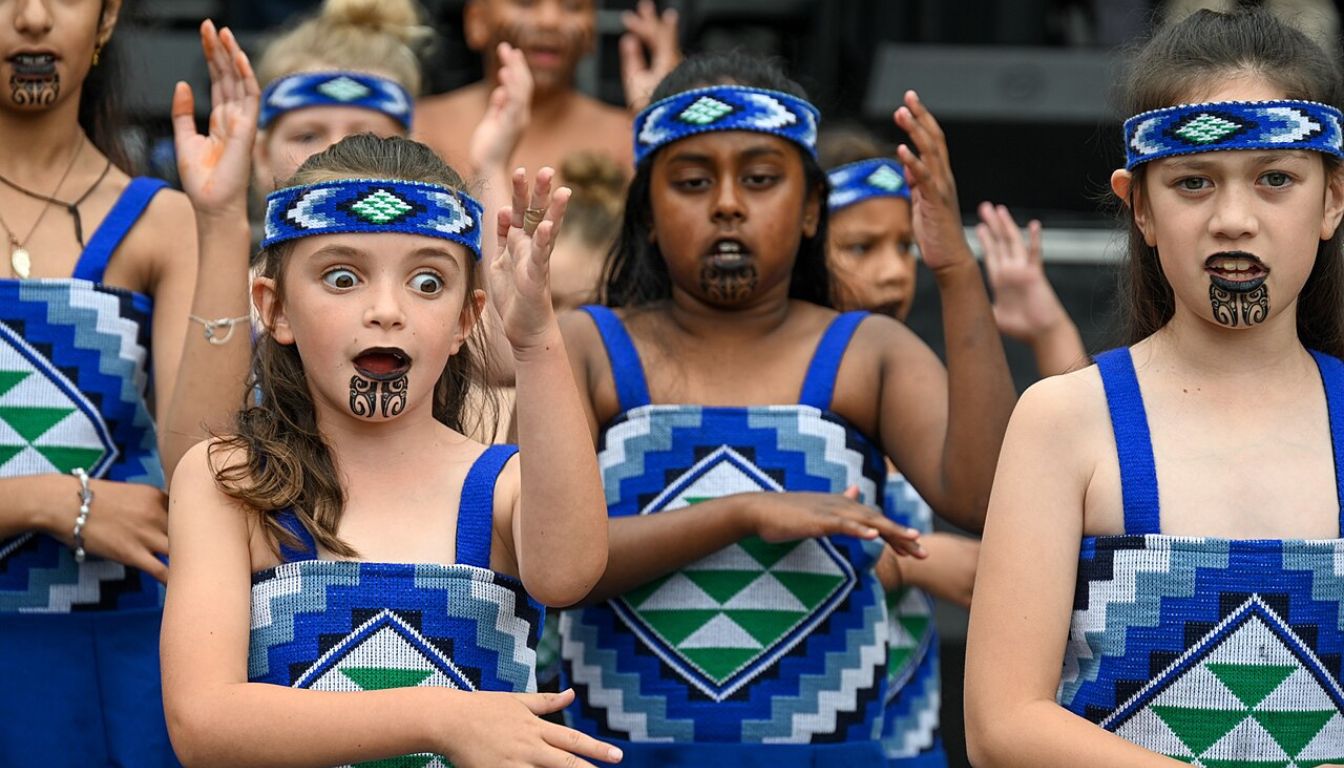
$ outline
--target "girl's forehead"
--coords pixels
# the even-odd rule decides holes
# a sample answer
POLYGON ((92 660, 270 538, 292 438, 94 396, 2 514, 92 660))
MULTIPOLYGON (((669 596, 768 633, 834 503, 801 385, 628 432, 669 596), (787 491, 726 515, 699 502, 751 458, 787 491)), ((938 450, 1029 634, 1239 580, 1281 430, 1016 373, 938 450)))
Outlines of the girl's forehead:
POLYGON ((1284 88, 1260 73, 1248 71, 1221 76, 1195 88, 1192 93, 1184 95, 1181 101, 1187 103, 1220 102, 1229 101, 1260 101, 1281 100, 1287 98, 1284 88))
POLYGON ((695 134, 671 143, 658 154, 656 159, 666 162, 674 160, 735 158, 748 155, 780 154, 791 157, 798 155, 799 150, 794 142, 771 134, 742 130, 725 130, 695 134))
POLYGON ((398 232, 318 234, 296 240, 290 264, 313 258, 336 259, 346 258, 358 261, 393 265, 408 261, 432 260, 451 264, 462 270, 470 269, 473 258, 466 247, 458 243, 429 236, 398 232))
POLYGON ((891 231, 904 231, 912 227, 912 210, 908 200, 894 197, 873 197, 831 212, 829 223, 829 231, 833 234, 842 234, 845 230, 852 229, 891 231))

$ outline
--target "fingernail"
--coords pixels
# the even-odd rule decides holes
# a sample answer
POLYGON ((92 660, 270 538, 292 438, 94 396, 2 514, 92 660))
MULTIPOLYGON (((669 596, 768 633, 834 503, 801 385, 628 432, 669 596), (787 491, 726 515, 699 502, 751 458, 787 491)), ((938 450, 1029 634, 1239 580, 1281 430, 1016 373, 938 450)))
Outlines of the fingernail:
POLYGON ((619 762, 623 757, 623 753, 619 748, 613 747, 609 747, 608 754, 609 757, 608 762, 619 762))

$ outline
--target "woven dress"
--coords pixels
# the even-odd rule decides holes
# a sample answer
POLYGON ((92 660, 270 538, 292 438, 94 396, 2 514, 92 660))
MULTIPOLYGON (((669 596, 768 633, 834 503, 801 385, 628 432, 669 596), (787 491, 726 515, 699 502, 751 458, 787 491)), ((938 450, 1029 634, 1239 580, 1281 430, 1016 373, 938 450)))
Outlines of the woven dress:
MULTIPOLYGON (((884 752, 892 768, 946 768, 947 760, 940 729, 941 686, 938 635, 934 624, 933 599, 928 593, 915 587, 904 586, 887 594, 890 638, 886 716, 882 737, 884 752)), ((894 471, 887 476, 885 507, 888 515, 901 524, 927 534, 933 531, 933 511, 903 475, 894 471)))
MULTIPOLYGON (((563 683, 574 687, 578 698, 565 714, 573 727, 620 745, 627 766, 769 766, 773 768, 832 764, 881 765, 889 627, 884 593, 872 570, 883 544, 838 535, 772 545, 752 536, 605 603, 563 612, 560 623, 563 683)), ((879 510, 887 471, 881 451, 867 437, 829 409, 837 370, 862 313, 839 315, 824 334, 808 369, 799 404, 741 407, 651 404, 639 357, 619 318, 607 308, 589 307, 611 361, 621 412, 603 431, 598 457, 611 517, 656 514, 737 492, 806 491, 838 494, 857 485, 862 501, 879 510)))
MULTIPOLYGON (((545 608, 528 596, 519 579, 489 570, 494 490, 499 472, 517 450, 516 446, 491 445, 473 465, 465 479, 458 513, 455 565, 415 564, 315 559, 315 540, 290 510, 277 518, 303 544, 300 548, 282 547, 282 565, 253 574, 248 681, 323 691, 362 691, 415 686, 439 686, 468 691, 536 692, 536 648, 545 608)), ((431 754, 367 764, 442 768, 448 762, 431 754)))
MULTIPOLYGON (((93 556, 78 564, 69 548, 53 537, 37 533, 23 533, 0 541, 0 766, 116 765, 121 766, 177 765, 163 725, 157 643, 164 589, 155 579, 139 570, 93 556)), ((149 408, 152 299, 147 295, 101 284, 108 261, 165 182, 137 177, 130 182, 88 242, 70 279, 0 279, 0 477, 20 477, 85 469, 91 478, 164 487, 153 414, 149 408)), ((60 502, 73 526, 78 507, 78 480, 68 476, 69 496, 60 502)), ((93 500, 91 520, 112 512, 93 500)))
MULTIPOLYGON (((1107 352, 1097 357, 1116 438, 1124 507, 1124 534, 1083 539, 1070 632, 1057 699, 1062 706, 1135 744, 1197 766, 1257 766, 1294 768, 1344 762, 1344 689, 1340 684, 1344 649, 1344 540, 1250 540, 1162 535, 1154 458, 1142 397, 1128 348, 1107 352)), ((1341 500, 1344 494, 1344 362, 1313 351, 1324 383, 1341 500)))

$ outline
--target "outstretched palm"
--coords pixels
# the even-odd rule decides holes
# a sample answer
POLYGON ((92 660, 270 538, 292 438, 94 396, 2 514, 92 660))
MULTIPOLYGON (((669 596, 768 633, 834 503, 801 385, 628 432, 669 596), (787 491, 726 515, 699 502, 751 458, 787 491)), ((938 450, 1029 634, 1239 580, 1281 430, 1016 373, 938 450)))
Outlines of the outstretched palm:
POLYGON ((190 86, 183 82, 177 84, 172 103, 172 120, 179 173, 184 190, 200 214, 212 214, 245 212, 252 146, 256 135, 260 96, 260 89, 247 57, 228 28, 219 33, 208 19, 200 25, 202 46, 211 80, 211 109, 207 134, 197 133, 194 116, 194 99, 190 86))
POLYGON ((515 351, 547 343, 547 334, 555 327, 549 281, 549 261, 571 192, 566 186, 552 191, 553 168, 541 168, 530 192, 525 170, 520 168, 514 171, 512 205, 499 211, 497 226, 498 249, 488 274, 490 298, 502 322, 503 330, 515 351))

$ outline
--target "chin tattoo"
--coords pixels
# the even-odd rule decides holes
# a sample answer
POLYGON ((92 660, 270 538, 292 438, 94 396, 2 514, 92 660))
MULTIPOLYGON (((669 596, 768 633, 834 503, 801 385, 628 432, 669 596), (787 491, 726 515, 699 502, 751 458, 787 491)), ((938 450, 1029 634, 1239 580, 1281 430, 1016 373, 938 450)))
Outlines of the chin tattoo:
POLYGON ((379 408, 383 417, 398 416, 405 409, 408 386, 408 377, 404 374, 388 380, 372 380, 359 375, 352 376, 350 383, 350 410, 355 416, 369 418, 379 415, 379 408))
POLYGON ((1244 292, 1228 290, 1216 284, 1210 285, 1209 295, 1213 317, 1216 322, 1228 327, 1236 327, 1241 324, 1249 327, 1264 322, 1267 318, 1269 310, 1268 286, 1262 283, 1254 288, 1244 292))
POLYGON ((723 302, 735 302, 743 299, 754 291, 759 281, 759 274, 754 266, 735 269, 724 269, 712 266, 706 266, 700 272, 700 286, 702 291, 713 300, 723 302))
POLYGON ((15 75, 10 77, 11 97, 15 104, 21 106, 48 106, 54 103, 60 92, 60 79, 59 74, 53 73, 46 77, 22 77, 15 75))

